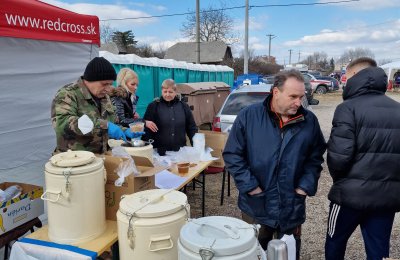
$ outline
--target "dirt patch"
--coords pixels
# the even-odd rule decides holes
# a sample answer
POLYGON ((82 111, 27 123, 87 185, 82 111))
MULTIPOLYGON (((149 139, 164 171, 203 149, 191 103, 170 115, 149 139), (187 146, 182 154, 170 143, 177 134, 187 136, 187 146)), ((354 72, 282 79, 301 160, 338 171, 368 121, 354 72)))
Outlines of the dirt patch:
MULTIPOLYGON (((323 169, 319 183, 319 187, 316 196, 307 199, 307 219, 303 227, 301 259, 308 260, 317 260, 324 259, 324 246, 326 229, 326 225, 329 208, 329 203, 327 195, 332 183, 331 179, 329 175, 326 163, 323 163, 323 169)), ((209 216, 215 215, 228 216, 240 218, 240 211, 237 207, 237 191, 232 179, 231 196, 227 196, 225 187, 224 205, 220 206, 220 197, 222 177, 222 173, 216 174, 208 174, 206 177, 206 215, 209 216)), ((324 135, 327 141, 330 133, 332 119, 336 106, 342 102, 341 92, 336 92, 323 95, 314 96, 321 101, 318 106, 312 106, 313 111, 317 116, 324 135)), ((360 231, 358 228, 349 240, 346 253, 346 259, 365 259, 364 247, 360 231)), ((193 218, 201 217, 201 188, 192 189, 188 187, 187 193, 191 207, 191 213, 193 218)), ((400 218, 397 213, 393 228, 391 244, 391 258, 400 258, 400 218)), ((388 93, 388 96, 400 102, 400 93, 388 93)))

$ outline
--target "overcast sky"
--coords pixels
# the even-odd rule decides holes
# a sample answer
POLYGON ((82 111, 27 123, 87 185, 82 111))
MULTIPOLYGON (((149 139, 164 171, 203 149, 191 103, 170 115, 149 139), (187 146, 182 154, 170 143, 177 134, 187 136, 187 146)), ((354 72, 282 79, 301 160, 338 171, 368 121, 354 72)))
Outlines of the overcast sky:
MULTIPOLYGON (((268 33, 277 36, 272 41, 271 55, 276 57, 279 64, 288 63, 290 50, 292 50, 291 62, 297 62, 300 52, 300 60, 316 51, 323 51, 336 60, 345 50, 358 47, 371 49, 378 61, 383 59, 400 60, 400 0, 361 0, 349 3, 319 4, 329 2, 338 2, 342 0, 248 0, 251 7, 249 14, 250 18, 249 27, 249 48, 253 50, 256 55, 268 55, 268 33), (267 5, 290 5, 297 4, 297 6, 264 6, 267 5), (315 4, 313 5, 298 5, 300 4, 315 4)), ((96 15, 101 20, 116 18, 129 18, 166 15, 184 13, 195 10, 196 0, 147 0, 142 2, 113 0, 42 0, 48 3, 78 13, 96 15)), ((139 44, 148 43, 154 48, 166 48, 179 41, 188 41, 181 35, 180 28, 187 18, 183 15, 145 19, 130 19, 122 21, 106 21, 110 26, 120 31, 132 30, 139 44)), ((239 7, 225 12, 234 19, 234 33, 239 36, 239 42, 232 46, 235 56, 239 55, 243 49, 244 32, 245 0, 231 0, 227 1, 209 0, 200 0, 200 8, 239 7)))

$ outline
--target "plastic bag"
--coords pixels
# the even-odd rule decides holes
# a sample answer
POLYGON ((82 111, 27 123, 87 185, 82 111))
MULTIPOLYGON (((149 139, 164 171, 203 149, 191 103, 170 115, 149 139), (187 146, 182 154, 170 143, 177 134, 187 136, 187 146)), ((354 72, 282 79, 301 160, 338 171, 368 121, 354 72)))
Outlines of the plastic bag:
POLYGON ((2 202, 7 201, 11 199, 19 196, 20 194, 21 196, 22 188, 22 187, 18 185, 12 185, 4 190, 4 191, 0 189, 0 202, 2 202))
POLYGON ((115 186, 122 186, 126 177, 133 173, 134 176, 138 176, 140 173, 136 167, 136 166, 133 159, 126 151, 123 147, 119 146, 112 148, 112 155, 115 157, 120 157, 125 158, 127 159, 122 161, 124 162, 121 162, 116 170, 117 173, 119 177, 115 182, 115 186))

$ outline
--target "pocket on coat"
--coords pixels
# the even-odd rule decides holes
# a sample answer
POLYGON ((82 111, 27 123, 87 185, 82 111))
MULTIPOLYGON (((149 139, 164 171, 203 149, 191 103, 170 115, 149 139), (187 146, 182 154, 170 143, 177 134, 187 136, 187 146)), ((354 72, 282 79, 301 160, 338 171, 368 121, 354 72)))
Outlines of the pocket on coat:
POLYGON ((246 194, 246 200, 251 211, 253 212, 255 218, 256 217, 265 217, 266 215, 265 205, 266 201, 266 193, 264 190, 263 192, 253 195, 246 194))
POLYGON ((293 219, 305 219, 305 201, 307 196, 298 194, 296 193, 294 198, 293 213, 294 214, 293 219))

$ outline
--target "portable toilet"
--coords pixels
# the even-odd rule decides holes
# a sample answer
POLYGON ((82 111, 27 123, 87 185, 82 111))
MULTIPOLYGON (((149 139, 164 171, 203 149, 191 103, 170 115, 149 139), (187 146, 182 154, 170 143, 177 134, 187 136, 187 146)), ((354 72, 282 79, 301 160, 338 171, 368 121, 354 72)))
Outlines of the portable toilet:
POLYGON ((181 61, 174 61, 173 75, 173 79, 174 79, 176 83, 181 83, 188 82, 188 66, 187 62, 181 61))

